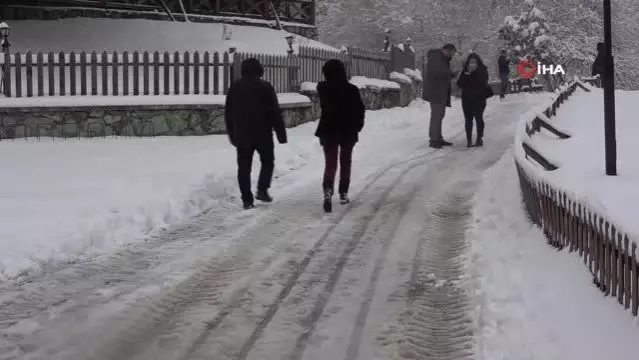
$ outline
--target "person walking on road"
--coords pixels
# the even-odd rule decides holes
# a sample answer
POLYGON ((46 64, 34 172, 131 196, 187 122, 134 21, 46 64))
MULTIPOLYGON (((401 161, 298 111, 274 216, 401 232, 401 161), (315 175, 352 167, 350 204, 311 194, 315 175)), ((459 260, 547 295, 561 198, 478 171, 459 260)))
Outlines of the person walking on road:
POLYGON ((502 50, 498 59, 498 71, 500 79, 500 99, 504 99, 509 87, 509 80, 510 68, 506 50, 502 50))
POLYGON ((326 62, 322 69, 325 79, 316 86, 320 99, 321 115, 315 135, 319 140, 324 150, 325 166, 322 186, 324 193, 323 207, 325 212, 332 212, 332 198, 334 191, 334 184, 339 160, 340 174, 338 190, 341 204, 349 203, 348 193, 350 182, 352 158, 353 149, 358 140, 359 134, 363 128, 365 116, 365 108, 358 88, 349 82, 344 64, 340 60, 334 59, 326 62))
POLYGON ((453 44, 447 44, 441 49, 430 49, 427 54, 426 76, 425 87, 423 93, 423 99, 430 103, 431 112, 429 128, 430 147, 439 149, 445 146, 452 146, 452 143, 445 140, 442 135, 442 123, 445 116, 446 107, 451 107, 451 81, 455 76, 450 67, 450 60, 457 50, 453 44))
POLYGON ((468 148, 473 147, 472 139, 473 121, 477 123, 477 138, 474 146, 483 146, 484 125, 483 114, 486 107, 486 99, 494 94, 488 84, 488 71, 481 58, 478 54, 472 53, 467 57, 464 67, 457 80, 457 83, 461 90, 462 103, 462 107, 465 119, 465 128, 468 148))
POLYGON ((225 110, 225 123, 230 142, 237 150, 238 181, 244 209, 254 209, 254 198, 251 188, 251 173, 253 157, 255 152, 259 153, 261 164, 261 168, 258 181, 256 199, 265 202, 272 202, 273 200, 268 191, 270 187, 274 169, 274 151, 273 130, 275 130, 278 142, 282 144, 287 143, 287 134, 276 92, 270 83, 262 79, 264 70, 258 59, 248 58, 241 63, 241 78, 230 86, 226 97, 225 110))
POLYGON ((600 81, 599 82, 599 87, 602 87, 603 83, 604 72, 605 64, 605 45, 602 41, 597 44, 597 55, 593 63, 592 68, 592 76, 599 76, 600 81))

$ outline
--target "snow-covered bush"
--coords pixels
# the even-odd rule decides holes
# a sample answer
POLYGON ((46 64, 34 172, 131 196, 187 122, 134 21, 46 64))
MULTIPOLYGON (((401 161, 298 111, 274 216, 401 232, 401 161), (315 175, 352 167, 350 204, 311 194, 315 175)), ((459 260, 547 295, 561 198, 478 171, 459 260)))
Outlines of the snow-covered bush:
POLYGON ((423 82, 421 71, 418 69, 412 70, 414 69, 405 68, 403 73, 413 80, 419 82, 423 82))
POLYGON ((406 84, 412 84, 412 81, 410 77, 404 74, 397 72, 391 72, 390 75, 390 80, 406 84))

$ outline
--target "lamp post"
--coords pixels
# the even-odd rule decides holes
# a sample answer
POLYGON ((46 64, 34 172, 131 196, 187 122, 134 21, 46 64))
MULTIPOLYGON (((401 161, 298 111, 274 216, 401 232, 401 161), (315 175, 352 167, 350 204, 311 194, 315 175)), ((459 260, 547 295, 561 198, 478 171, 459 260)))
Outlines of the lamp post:
POLYGON ((612 54, 611 17, 611 0, 603 0, 604 20, 604 43, 605 47, 604 68, 603 84, 604 90, 604 110, 605 120, 604 124, 605 142, 605 159, 606 175, 611 176, 617 175, 617 160, 615 114, 615 98, 614 89, 615 85, 614 78, 614 60, 612 54))
POLYGON ((405 40, 404 45, 404 50, 410 50, 412 45, 412 39, 411 37, 407 37, 405 40))
POLYGON ((384 48, 384 52, 388 52, 390 48, 390 38, 391 30, 389 29, 385 29, 385 33, 384 48))
MULTIPOLYGON (((1 53, 5 55, 5 60, 10 49, 10 44, 8 39, 10 34, 11 29, 9 25, 5 22, 0 22, 0 36, 1 44, 0 42, 1 49, 1 53)), ((2 66, 1 71, 2 69, 2 80, 1 84, 2 90, 1 88, 3 94, 8 97, 10 94, 10 89, 5 88, 5 79, 9 74, 9 65, 5 61, 2 66)))
POLYGON ((294 51, 292 46, 295 38, 292 34, 290 34, 285 37, 285 38, 289 48, 287 51, 288 55, 291 56, 294 54, 294 51))

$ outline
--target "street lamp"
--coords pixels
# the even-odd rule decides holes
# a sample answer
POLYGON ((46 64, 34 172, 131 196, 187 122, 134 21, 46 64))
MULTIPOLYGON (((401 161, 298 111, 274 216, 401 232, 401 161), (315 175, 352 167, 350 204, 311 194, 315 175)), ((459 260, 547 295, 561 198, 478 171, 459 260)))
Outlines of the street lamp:
MULTIPOLYGON (((9 25, 5 22, 0 22, 0 36, 1 44, 0 42, 1 50, 2 54, 5 54, 5 58, 9 54, 10 44, 8 39, 10 34, 11 29, 9 25)), ((10 94, 10 90, 5 85, 5 79, 9 74, 8 68, 9 64, 6 64, 6 60, 2 66, 1 70, 2 72, 1 90, 4 95, 8 97, 10 94)))
POLYGON ((615 85, 614 78, 614 60, 612 54, 611 17, 611 0, 603 0, 604 20, 604 41, 605 49, 603 82, 604 92, 604 110, 605 120, 604 124, 605 142, 605 157, 606 175, 611 176, 617 175, 617 166, 615 116, 615 98, 614 89, 615 85))
POLYGON ((7 53, 9 52, 10 44, 8 39, 10 34, 11 29, 9 25, 5 22, 1 22, 0 25, 0 35, 1 41, 2 53, 7 53))
POLYGON ((391 30, 389 29, 385 29, 385 33, 384 48, 384 52, 388 52, 390 48, 390 38, 391 30))
POLYGON ((411 37, 407 37, 405 40, 404 45, 404 51, 410 50, 411 49, 412 41, 411 37))
POLYGON ((292 46, 295 38, 292 34, 290 34, 285 37, 285 38, 289 48, 287 51, 288 55, 291 56, 294 54, 294 51, 292 46))

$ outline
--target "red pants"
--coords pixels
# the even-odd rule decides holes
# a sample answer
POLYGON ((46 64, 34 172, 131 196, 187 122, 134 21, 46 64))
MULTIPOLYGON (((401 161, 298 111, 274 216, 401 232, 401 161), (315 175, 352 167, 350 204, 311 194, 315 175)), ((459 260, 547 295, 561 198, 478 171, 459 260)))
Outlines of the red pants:
POLYGON ((323 182, 323 186, 324 190, 333 190, 338 164, 338 156, 339 158, 340 175, 339 182, 338 194, 347 194, 350 184, 353 145, 326 144, 323 146, 325 158, 325 168, 323 182))

